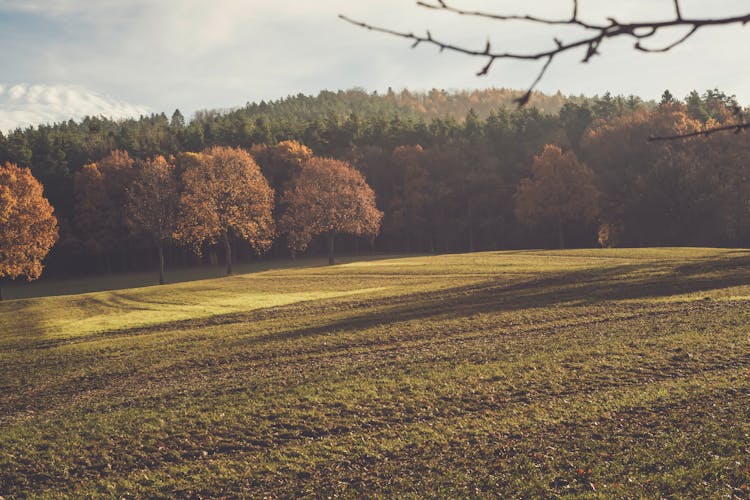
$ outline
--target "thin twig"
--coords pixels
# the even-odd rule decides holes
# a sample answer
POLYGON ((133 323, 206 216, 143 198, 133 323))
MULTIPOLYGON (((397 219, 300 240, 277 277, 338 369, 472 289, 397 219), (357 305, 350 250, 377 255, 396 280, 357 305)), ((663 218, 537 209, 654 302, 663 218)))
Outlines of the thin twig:
POLYGON ((573 14, 571 18, 558 20, 528 15, 509 15, 497 14, 481 11, 472 11, 456 8, 438 0, 437 5, 423 0, 418 0, 417 5, 428 9, 441 10, 464 16, 479 17, 499 21, 523 21, 542 24, 553 25, 575 25, 583 27, 587 29, 602 29, 606 27, 605 25, 598 25, 584 22, 578 18, 578 12, 577 1, 574 1, 573 14))
POLYGON ((744 25, 750 22, 750 14, 711 19, 707 18, 684 18, 679 0, 673 0, 675 9, 675 18, 662 21, 635 22, 625 23, 609 17, 607 24, 597 24, 584 21, 579 17, 579 6, 577 0, 572 0, 573 6, 572 16, 568 19, 551 19, 529 15, 505 15, 479 11, 464 10, 450 5, 444 0, 418 0, 416 4, 427 9, 440 10, 459 15, 478 17, 502 22, 513 21, 522 21, 542 25, 560 26, 565 25, 581 28, 590 34, 570 42, 554 39, 555 47, 548 50, 536 52, 493 51, 489 40, 482 49, 473 49, 437 39, 428 30, 424 36, 410 32, 404 32, 376 26, 341 15, 340 18, 358 27, 391 35, 410 40, 413 48, 424 43, 438 47, 441 52, 446 50, 474 57, 485 58, 486 62, 478 72, 478 76, 486 75, 497 60, 502 59, 529 60, 545 60, 544 64, 532 84, 521 98, 517 99, 519 106, 527 104, 532 93, 556 57, 561 54, 580 48, 584 49, 583 63, 587 62, 600 53, 600 47, 605 40, 622 37, 628 37, 635 40, 634 49, 644 52, 655 53, 667 52, 684 43, 704 27, 738 24, 744 25), (654 48, 647 47, 644 42, 654 37, 662 30, 680 27, 689 28, 688 33, 676 41, 664 47, 654 48))
POLYGON ((666 141, 683 139, 701 136, 709 136, 718 132, 733 131, 736 133, 740 133, 747 129, 750 129, 750 123, 740 123, 742 124, 737 124, 714 127, 689 133, 666 136, 653 136, 649 137, 649 142, 658 141, 666 141))

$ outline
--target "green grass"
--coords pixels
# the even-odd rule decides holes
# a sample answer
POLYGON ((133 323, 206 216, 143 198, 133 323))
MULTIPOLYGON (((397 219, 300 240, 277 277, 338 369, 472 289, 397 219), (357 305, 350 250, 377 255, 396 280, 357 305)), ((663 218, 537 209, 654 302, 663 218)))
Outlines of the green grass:
MULTIPOLYGON (((705 249, 641 249, 502 252, 353 261, 330 267, 307 261, 283 269, 273 262, 249 274, 166 285, 7 301, 0 305, 0 497, 283 497, 296 496, 479 497, 748 497, 750 478, 750 251, 705 249)), ((97 284, 83 280, 74 286, 88 290, 97 284)))

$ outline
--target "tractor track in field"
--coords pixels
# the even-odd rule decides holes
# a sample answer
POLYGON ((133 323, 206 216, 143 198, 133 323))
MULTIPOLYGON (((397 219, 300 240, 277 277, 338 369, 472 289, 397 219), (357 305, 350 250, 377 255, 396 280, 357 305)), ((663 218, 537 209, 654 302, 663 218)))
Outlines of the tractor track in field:
MULTIPOLYGON (((464 468, 480 467, 502 477, 497 466, 503 464, 504 474, 514 474, 514 464, 531 458, 541 466, 556 470, 556 476, 547 486, 547 495, 554 497, 575 494, 584 496, 596 490, 597 477, 588 474, 608 466, 617 459, 613 452, 625 442, 634 445, 647 439, 657 446, 677 432, 690 432, 693 426, 700 426, 708 413, 711 419, 729 420, 743 414, 749 419, 750 388, 739 391, 733 389, 653 406, 647 409, 638 407, 623 407, 602 419, 597 417, 585 418, 574 421, 564 420, 554 424, 529 426, 513 431, 499 429, 490 441, 482 443, 473 442, 465 437, 423 449, 416 455, 405 450, 387 450, 384 456, 376 457, 372 455, 348 457, 340 462, 326 462, 304 473, 304 481, 293 475, 267 477, 264 481, 246 481, 239 484, 223 484, 226 493, 266 495, 270 498, 303 496, 313 491, 322 496, 340 494, 341 485, 353 486, 353 491, 370 491, 395 477, 402 481, 410 475, 418 476, 425 473, 424 467, 436 468, 435 474, 449 466, 464 468), (575 443, 593 438, 601 450, 596 461, 583 460, 575 443), (727 403, 727 398, 736 398, 741 394, 738 402, 727 403)), ((474 493, 492 497, 503 496, 502 482, 498 482, 475 489, 474 493)), ((658 463, 633 463, 630 468, 635 471, 662 468, 658 463)), ((658 487, 643 483, 643 495, 659 497, 658 487)), ((747 491, 738 487, 731 488, 736 498, 745 498, 747 491)), ((490 410, 476 413, 473 418, 492 418, 494 412, 490 410)), ((750 461, 744 468, 750 473, 750 461)))
MULTIPOLYGON (((346 359, 347 366, 377 362, 384 367, 383 360, 391 359, 390 364, 402 364, 404 358, 417 359, 420 355, 435 354, 424 362, 434 362, 436 358, 447 355, 446 346, 454 346, 458 349, 465 349, 472 343, 496 343, 508 339, 544 337, 607 324, 632 322, 647 319, 671 317, 677 314, 694 314, 714 312, 733 306, 742 307, 750 305, 750 300, 729 302, 699 301, 670 303, 669 307, 657 306, 647 311, 639 304, 628 304, 620 314, 614 306, 606 316, 582 317, 576 311, 528 326, 502 321, 479 333, 473 326, 436 333, 430 330, 414 335, 359 342, 353 340, 341 345, 328 345, 289 352, 236 353, 224 356, 213 356, 179 361, 142 375, 136 369, 125 372, 110 372, 104 377, 84 377, 66 381, 58 385, 51 385, 41 392, 34 388, 0 396, 1 426, 16 419, 14 415, 27 413, 29 401, 45 400, 48 394, 67 395, 76 400, 89 401, 94 393, 98 395, 118 393, 123 397, 141 384, 151 392, 156 388, 179 381, 187 385, 183 374, 191 372, 194 382, 218 376, 236 377, 250 373, 256 378, 263 373, 292 371, 296 368, 311 372, 329 367, 338 359, 346 359)), ((325 326, 282 333, 285 339, 325 334, 362 325, 338 324, 333 329, 325 326)), ((244 339, 238 346, 246 349, 248 345, 261 345, 267 341, 279 340, 278 333, 244 339)), ((34 404, 32 413, 54 410, 57 404, 49 406, 34 404)), ((67 405, 73 401, 60 401, 67 405)))
MULTIPOLYGON (((252 462, 246 455, 254 456, 256 460, 272 450, 303 443, 312 446, 316 442, 364 433, 378 435, 383 432, 405 432, 410 428, 423 425, 432 426, 459 418, 500 418, 514 406, 527 406, 529 402, 526 396, 509 396, 471 401, 467 392, 459 401, 440 401, 440 408, 404 410, 400 408, 385 409, 381 412, 363 413, 364 408, 358 408, 358 424, 316 428, 314 423, 285 423, 276 415, 261 416, 262 427, 270 431, 261 437, 251 433, 244 437, 242 429, 226 429, 211 436, 220 444, 196 441, 194 435, 189 440, 183 435, 149 444, 145 452, 132 450, 141 454, 136 461, 111 467, 110 472, 124 475, 145 470, 153 471, 178 462, 243 458, 252 462)), ((640 414, 644 411, 642 407, 622 407, 603 420, 596 416, 584 417, 573 422, 564 419, 553 428, 547 426, 513 430, 498 429, 497 441, 505 440, 506 459, 522 451, 513 449, 516 443, 525 440, 549 445, 549 435, 557 436, 554 444, 562 446, 571 430, 586 429, 587 423, 597 421, 597 434, 607 435, 607 426, 617 426, 620 434, 627 434, 629 425, 636 424, 644 432, 640 414)), ((750 402, 750 387, 726 389, 721 395, 696 395, 691 399, 662 404, 649 414, 662 415, 670 410, 676 413, 698 401, 703 407, 724 401, 729 394, 736 400, 750 402)), ((534 394, 534 404, 543 407, 553 401, 581 395, 580 389, 566 391, 534 394)), ((101 467, 79 466, 69 470, 66 480, 89 480, 98 478, 103 471, 101 467)), ((643 384, 643 380, 626 383, 597 386, 591 397, 600 392, 631 389, 643 384)), ((750 367, 750 354, 741 364, 704 371, 703 376, 711 376, 750 367)), ((55 484, 60 478, 37 477, 36 492, 42 492, 45 485, 55 484)), ((372 468, 382 465, 365 456, 350 463, 372 468)), ((123 441, 114 445, 123 452, 133 445, 132 438, 123 435, 123 441)), ((405 458, 394 455, 388 465, 396 467, 406 466, 405 458)), ((654 379, 650 379, 648 383, 660 383, 690 376, 677 377, 667 375, 654 379)), ((459 453, 454 458, 465 459, 459 453)))
MULTIPOLYGON (((437 311, 442 315, 453 313, 464 314, 466 309, 479 312, 484 311, 514 310, 538 307, 554 306, 556 301, 563 305, 568 301, 574 302, 585 299, 585 291, 567 290, 570 278, 566 273, 533 279, 520 279, 527 276, 515 275, 511 280, 506 277, 489 279, 413 293, 406 293, 374 299, 344 298, 330 298, 305 300, 291 304, 257 309, 249 312, 234 312, 193 319, 177 320, 108 331, 101 331, 69 338, 43 339, 35 340, 33 336, 20 338, 17 342, 7 342, 2 346, 5 350, 21 352, 31 350, 36 351, 106 339, 123 338, 187 330, 244 324, 243 323, 293 318, 298 315, 322 315, 351 310, 370 310, 372 314, 344 320, 348 326, 366 326, 373 321, 384 322, 386 317, 409 315, 419 318, 435 316, 437 311), (527 295, 531 289, 562 286, 558 292, 552 291, 540 297, 533 294, 527 295), (559 298, 554 297, 559 291, 559 298), (414 303, 421 304, 415 308, 414 303)), ((598 279, 590 279, 590 272, 582 271, 581 278, 575 282, 577 286, 600 287, 603 283, 598 279)), ((607 301, 587 302, 590 306, 602 305, 607 301)), ((641 286, 624 280, 623 285, 636 287, 641 286)), ((607 283, 612 284, 614 277, 607 283)))
MULTIPOLYGON (((0 498, 50 497, 358 497, 369 491, 375 496, 512 497, 594 496, 628 498, 643 496, 746 497, 750 480, 750 279, 747 262, 726 251, 699 258, 705 251, 658 251, 671 258, 604 265, 584 254, 571 263, 565 252, 520 261, 511 253, 414 259, 425 268, 396 268, 390 277, 374 271, 355 276, 342 266, 340 276, 322 269, 155 288, 37 300, 4 306, 9 318, 0 331, 0 411, 0 498)), ((643 251, 617 251, 611 255, 640 255, 643 251)))

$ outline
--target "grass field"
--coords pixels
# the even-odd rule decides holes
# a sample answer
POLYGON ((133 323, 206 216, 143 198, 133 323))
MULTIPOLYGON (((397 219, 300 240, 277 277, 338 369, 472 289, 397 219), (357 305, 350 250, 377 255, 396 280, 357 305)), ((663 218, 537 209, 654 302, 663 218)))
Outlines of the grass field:
POLYGON ((597 497, 749 497, 750 476, 750 250, 645 249, 486 253, 356 261, 334 266, 305 266, 169 285, 10 301, 0 304, 0 497, 206 497, 373 496, 530 497, 566 495, 597 497))

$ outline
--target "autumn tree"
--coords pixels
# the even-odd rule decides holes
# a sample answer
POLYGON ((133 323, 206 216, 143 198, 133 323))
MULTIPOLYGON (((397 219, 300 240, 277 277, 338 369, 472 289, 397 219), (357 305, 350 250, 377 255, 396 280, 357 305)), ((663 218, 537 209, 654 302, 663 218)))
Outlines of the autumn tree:
MULTIPOLYGON (((97 162, 85 165, 75 176, 74 183, 76 199, 76 215, 75 220, 78 231, 85 247, 92 253, 99 256, 105 256, 116 250, 120 251, 124 265, 127 258, 129 228, 127 224, 125 211, 128 204, 127 188, 131 183, 135 172, 134 167, 135 162, 126 151, 116 150, 97 162)), ((109 268, 109 260, 104 267, 109 268)))
POLYGON ((264 175, 275 190, 280 195, 287 189, 292 181, 299 173, 304 164, 314 156, 312 150, 300 142, 292 140, 286 140, 270 146, 263 144, 254 145, 250 150, 264 175))
MULTIPOLYGON (((597 122, 583 135, 581 157, 596 174, 597 184, 601 191, 600 208, 602 222, 622 228, 622 243, 628 245, 649 245, 670 243, 666 238, 669 227, 676 222, 670 213, 670 201, 676 196, 683 197, 688 204, 694 201, 682 195, 679 186, 683 179, 678 165, 669 160, 682 150, 692 149, 696 140, 672 142, 646 142, 642 139, 651 133, 667 136, 686 134, 699 129, 701 123, 689 117, 683 105, 671 104, 652 111, 640 110, 597 122)), ((687 167, 682 172, 689 173, 687 167)))
MULTIPOLYGON (((5 278, 14 279, 23 275, 29 280, 37 279, 41 275, 43 268, 42 262, 58 238, 58 226, 53 208, 43 194, 43 187, 32 175, 28 168, 22 168, 8 162, 0 170, 0 281, 5 278)), ((0 301, 3 295, 0 289, 0 301)))
POLYGON ((175 170, 175 166, 162 156, 158 156, 151 159, 138 163, 134 178, 128 189, 128 202, 126 210, 127 221, 133 232, 145 234, 157 248, 159 263, 159 283, 164 285, 164 245, 172 239, 177 227, 177 219, 179 207, 179 185, 175 170))
POLYGON ((288 244, 292 252, 304 251, 313 237, 323 234, 327 241, 329 264, 334 264, 334 247, 335 237, 339 234, 348 234, 358 236, 376 236, 380 230, 383 213, 376 207, 374 191, 367 183, 363 175, 346 162, 328 158, 313 158, 305 164, 291 188, 284 193, 283 200, 288 208, 280 219, 281 232, 287 234, 288 244))
POLYGON ((598 193, 593 181, 593 172, 585 165, 580 162, 572 151, 564 153, 557 145, 546 145, 542 153, 534 157, 532 168, 532 177, 521 181, 514 196, 516 217, 529 224, 552 224, 556 229, 560 248, 565 248, 565 225, 569 223, 587 224, 594 220, 598 211, 598 193))
POLYGON ((273 216, 274 193, 251 154, 243 149, 217 146, 194 155, 195 163, 188 162, 182 177, 183 191, 180 201, 181 210, 176 235, 179 240, 192 244, 198 250, 204 241, 213 244, 220 241, 224 244, 228 276, 232 272, 232 238, 236 236, 247 241, 256 253, 263 253, 270 248, 275 232, 273 216))

